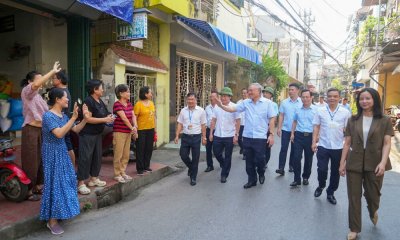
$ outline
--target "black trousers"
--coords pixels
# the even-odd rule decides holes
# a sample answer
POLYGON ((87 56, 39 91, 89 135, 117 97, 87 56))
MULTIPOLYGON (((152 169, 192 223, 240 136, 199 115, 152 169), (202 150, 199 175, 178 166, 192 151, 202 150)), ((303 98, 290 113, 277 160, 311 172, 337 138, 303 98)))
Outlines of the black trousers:
POLYGON ((221 177, 228 177, 231 167, 232 154, 234 145, 233 142, 233 137, 223 137, 223 138, 215 136, 214 138, 213 149, 214 154, 216 158, 220 164, 222 169, 221 170, 221 177))
MULTIPOLYGON (((269 144, 267 144, 265 152, 265 168, 266 168, 268 163, 270 159, 271 153, 271 146, 270 148, 269 144)), ((270 133, 269 130, 267 134, 269 137, 270 133)))
POLYGON ((200 154, 201 138, 201 134, 196 134, 192 135, 182 134, 181 141, 180 151, 180 155, 182 160, 188 168, 191 174, 190 176, 192 179, 196 179, 198 171, 198 167, 200 154), (191 160, 189 156, 191 150, 192 155, 192 159, 191 160))
POLYGON ((330 169, 330 180, 329 185, 326 191, 328 195, 333 195, 336 190, 338 189, 340 177, 339 172, 340 161, 342 152, 342 149, 327 149, 319 145, 317 152, 317 159, 318 175, 319 187, 323 189, 326 185, 326 182, 328 174, 329 160, 331 164, 330 169))
POLYGON ((309 179, 311 174, 312 164, 314 152, 313 152, 311 147, 312 143, 312 133, 308 133, 296 131, 293 146, 294 151, 293 160, 292 165, 293 163, 294 173, 294 181, 300 183, 301 179, 301 177, 304 179, 309 179), (301 161, 303 153, 304 150, 304 162, 303 173, 301 176, 301 161))
POLYGON ((240 125, 238 140, 239 148, 240 146, 240 151, 243 152, 243 135, 244 125, 240 125))
POLYGON ((87 180, 89 176, 94 177, 98 177, 100 172, 101 167, 102 155, 102 133, 97 135, 79 135, 79 152, 78 167, 78 171, 77 176, 79 181, 87 180))
POLYGON ((150 161, 152 156, 154 140, 154 136, 155 132, 154 129, 147 129, 145 130, 138 130, 138 138, 135 143, 136 143, 136 155, 137 157, 136 162, 136 166, 137 172, 142 172, 147 169, 150 168, 150 161))
POLYGON ((253 183, 257 182, 257 174, 260 176, 264 176, 265 170, 265 157, 264 159, 265 150, 267 143, 267 139, 262 139, 246 138, 247 137, 243 138, 243 144, 244 150, 246 153, 246 171, 248 175, 248 181, 249 183, 253 183))
MULTIPOLYGON (((213 144, 214 143, 209 140, 210 132, 210 128, 207 128, 206 131, 207 144, 206 145, 206 153, 207 167, 209 167, 213 168, 213 160, 212 158, 213 156, 212 152, 213 144)), ((214 131, 215 133, 215 130, 214 131)))

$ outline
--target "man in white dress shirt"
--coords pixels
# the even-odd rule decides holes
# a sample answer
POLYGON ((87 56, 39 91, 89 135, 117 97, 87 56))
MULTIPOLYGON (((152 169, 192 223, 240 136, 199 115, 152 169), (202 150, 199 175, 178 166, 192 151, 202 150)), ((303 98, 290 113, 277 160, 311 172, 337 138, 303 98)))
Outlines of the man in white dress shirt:
POLYGON ((218 95, 217 91, 213 90, 212 90, 210 94, 210 103, 205 109, 207 121, 206 127, 206 136, 207 140, 206 147, 206 157, 207 167, 205 171, 205 172, 209 172, 214 170, 213 161, 213 157, 212 152, 213 142, 209 140, 210 134, 211 121, 213 116, 213 111, 216 106, 216 99, 218 95))
POLYGON ((325 187, 328 173, 328 168, 329 161, 331 161, 330 168, 330 182, 326 191, 327 193, 327 200, 332 204, 336 204, 337 202, 334 196, 334 192, 338 189, 339 183, 339 168, 344 139, 344 131, 347 124, 348 120, 351 115, 348 110, 339 106, 340 93, 338 89, 332 88, 327 90, 328 105, 325 107, 319 107, 313 119, 313 131, 312 148, 314 152, 317 152, 317 157, 318 177, 319 185, 316 189, 314 195, 315 197, 319 197, 325 187))
MULTIPOLYGON (((211 128, 210 141, 213 141, 213 151, 215 156, 220 163, 222 169, 221 172, 221 183, 226 183, 231 167, 231 163, 232 155, 234 144, 238 142, 238 138, 240 126, 240 116, 237 112, 233 113, 227 112, 220 108, 221 107, 215 106, 213 113, 214 113, 211 124, 211 128)), ((237 105, 231 102, 231 98, 233 95, 232 91, 229 87, 225 87, 220 91, 221 101, 224 106, 228 106, 233 107, 237 105)))
POLYGON ((200 153, 200 148, 201 144, 205 145, 207 140, 206 135, 206 114, 203 108, 197 106, 197 99, 195 93, 187 93, 186 99, 187 103, 187 107, 183 108, 180 113, 177 122, 176 136, 174 142, 178 144, 180 132, 183 130, 180 149, 180 155, 182 160, 188 168, 188 175, 190 178, 190 183, 192 186, 196 185, 196 181, 198 170, 199 159, 200 153), (189 156, 190 150, 192 153, 192 160, 189 156))

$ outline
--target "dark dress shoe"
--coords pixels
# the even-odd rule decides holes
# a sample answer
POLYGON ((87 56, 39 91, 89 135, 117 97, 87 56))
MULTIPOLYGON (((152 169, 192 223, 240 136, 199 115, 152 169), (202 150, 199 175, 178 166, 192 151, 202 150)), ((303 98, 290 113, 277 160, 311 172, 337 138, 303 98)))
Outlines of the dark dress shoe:
POLYGON ((227 182, 227 178, 223 176, 223 178, 222 176, 220 181, 222 182, 220 183, 226 183, 227 182))
POLYGON ((192 178, 190 182, 190 184, 191 186, 195 186, 196 184, 196 180, 192 178))
POLYGON ((329 195, 328 194, 327 199, 331 204, 336 205, 337 202, 334 196, 335 195, 329 195))
POLYGON ((318 197, 322 194, 323 188, 317 187, 314 193, 314 196, 317 197, 318 197))
POLYGON ((294 170, 292 166, 289 166, 289 171, 290 173, 294 172, 294 170))
POLYGON ((209 172, 214 170, 214 168, 212 167, 207 167, 205 171, 205 172, 209 172))
POLYGON ((281 174, 279 175, 284 176, 285 175, 285 171, 282 169, 276 169, 276 173, 281 174))
POLYGON ((261 176, 259 176, 259 180, 260 184, 264 184, 265 180, 265 176, 263 175, 261 176))
POLYGON ((307 179, 303 179, 303 180, 302 184, 305 185, 309 185, 309 180, 307 179))
POLYGON ((243 186, 246 190, 247 189, 257 185, 257 183, 256 182, 250 183, 252 182, 249 182, 247 183, 243 186))
POLYGON ((302 185, 298 182, 295 181, 291 183, 290 186, 292 187, 296 187, 300 185, 302 185))

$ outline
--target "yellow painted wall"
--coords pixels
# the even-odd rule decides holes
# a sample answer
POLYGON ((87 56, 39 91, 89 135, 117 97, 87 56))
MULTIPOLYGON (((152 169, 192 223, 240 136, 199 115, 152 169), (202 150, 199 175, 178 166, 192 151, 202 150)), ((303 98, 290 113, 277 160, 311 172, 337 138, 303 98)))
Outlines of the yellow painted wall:
MULTIPOLYGON (((400 105, 400 74, 396 74, 394 75, 393 76, 391 72, 387 73, 386 94, 385 108, 389 108, 391 104, 392 105, 400 105)), ((380 74, 379 78, 379 82, 380 84, 384 85, 385 74, 380 74)), ((379 92, 382 97, 382 88, 379 87, 379 92)))
POLYGON ((120 84, 127 84, 126 81, 125 77, 125 73, 126 69, 125 70, 125 65, 119 64, 115 64, 115 86, 119 85, 120 84))
MULTIPOLYGON (((156 79, 157 97, 156 103, 157 119, 157 129, 158 139, 157 146, 169 142, 169 120, 170 82, 170 77, 169 72, 165 73, 156 73, 157 81, 156 79)), ((159 59, 166 65, 169 70, 170 66, 170 24, 160 24, 159 27, 160 39, 159 44, 160 54, 159 59)))
POLYGON ((148 0, 148 6, 144 6, 144 0, 135 0, 135 8, 137 8, 150 7, 150 11, 152 6, 157 8, 165 12, 170 13, 177 13, 183 16, 188 17, 193 17, 194 13, 194 7, 191 1, 189 0, 148 0))

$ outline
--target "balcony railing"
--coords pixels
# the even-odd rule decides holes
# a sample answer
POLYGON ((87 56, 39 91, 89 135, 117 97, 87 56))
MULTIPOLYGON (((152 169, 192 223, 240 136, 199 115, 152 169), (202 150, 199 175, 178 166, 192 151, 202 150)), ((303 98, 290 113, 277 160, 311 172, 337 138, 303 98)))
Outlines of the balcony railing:
POLYGON ((206 21, 211 23, 215 23, 215 21, 218 15, 217 6, 217 1, 219 0, 192 0, 193 3, 195 7, 195 18, 206 21))

